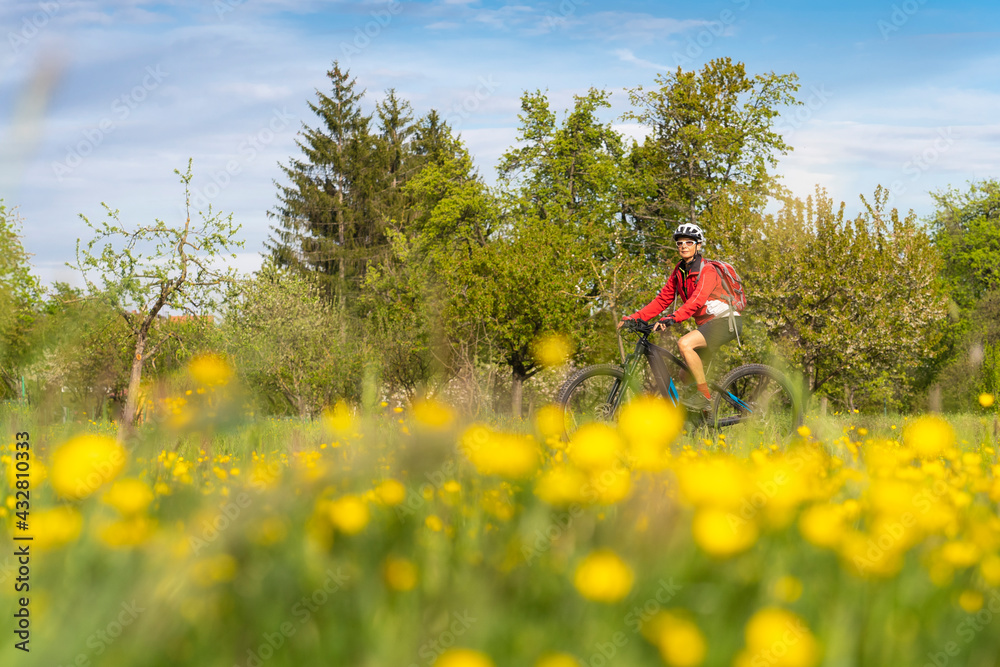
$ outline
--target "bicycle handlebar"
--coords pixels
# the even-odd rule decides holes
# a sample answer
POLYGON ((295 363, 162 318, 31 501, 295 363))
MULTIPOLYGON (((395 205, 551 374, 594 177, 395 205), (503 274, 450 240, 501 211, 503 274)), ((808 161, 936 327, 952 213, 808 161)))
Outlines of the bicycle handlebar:
POLYGON ((643 334, 653 333, 653 324, 640 319, 626 319, 621 328, 627 331, 643 334))

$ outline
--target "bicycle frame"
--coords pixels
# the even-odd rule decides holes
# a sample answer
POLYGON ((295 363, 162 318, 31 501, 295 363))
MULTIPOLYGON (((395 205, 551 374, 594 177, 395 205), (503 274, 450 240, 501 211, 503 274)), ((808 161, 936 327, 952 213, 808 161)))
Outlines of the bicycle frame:
MULTIPOLYGON (((649 341, 649 336, 652 332, 652 327, 646 325, 641 328, 629 329, 640 334, 633 351, 624 358, 623 365, 625 376, 625 382, 632 386, 634 393, 641 393, 641 387, 636 387, 635 381, 641 359, 645 358, 649 364, 658 393, 676 406, 680 403, 679 393, 673 379, 668 377, 666 362, 670 361, 690 375, 690 368, 684 360, 668 350, 649 341)), ((753 413, 753 408, 714 382, 708 382, 711 389, 736 408, 753 413)), ((619 408, 624 394, 615 386, 609 399, 615 411, 619 408)))

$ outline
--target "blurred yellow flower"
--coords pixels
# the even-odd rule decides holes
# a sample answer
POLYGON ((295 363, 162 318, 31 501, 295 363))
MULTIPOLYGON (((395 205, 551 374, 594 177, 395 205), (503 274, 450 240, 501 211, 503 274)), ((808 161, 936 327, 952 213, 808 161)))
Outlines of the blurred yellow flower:
POLYGON ((116 481, 102 497, 103 502, 116 509, 124 516, 130 516, 144 512, 154 499, 152 489, 142 480, 131 478, 125 478, 116 481))
POLYGON ((414 402, 411 411, 413 418, 420 426, 433 431, 445 431, 451 426, 455 419, 455 412, 451 407, 435 399, 426 398, 414 402))
POLYGON ((570 460, 579 467, 586 470, 605 469, 612 467, 622 452, 622 442, 617 432, 610 426, 599 423, 591 423, 583 426, 572 436, 567 450, 570 460))
POLYGON ((375 496, 380 503, 389 506, 394 506, 398 505, 404 501, 406 496, 406 488, 402 483, 395 479, 386 479, 375 488, 375 496))
POLYGON ((949 448, 955 444, 955 433, 951 425, 944 419, 936 415, 924 415, 911 422, 904 430, 903 436, 904 444, 914 450, 917 455, 923 458, 934 458, 940 456, 949 448))
POLYGON ((798 435, 803 438, 807 438, 811 436, 811 429, 805 425, 801 425, 797 430, 798 435))
POLYGON ((533 356, 543 367, 556 367, 564 365, 573 351, 572 341, 566 335, 554 333, 543 336, 536 340, 532 347, 533 356))
POLYGON ((430 515, 425 518, 425 523, 426 527, 435 532, 440 532, 443 528, 443 523, 441 519, 435 515, 430 515))
POLYGON ((404 592, 412 590, 416 586, 417 580, 417 570, 414 564, 408 559, 395 557, 388 557, 383 564, 383 576, 386 583, 389 588, 396 591, 404 592))
POLYGON ((370 521, 370 513, 367 505, 363 499, 355 495, 346 495, 329 503, 329 516, 334 526, 343 533, 351 535, 361 532, 370 521))
POLYGON ((543 407, 536 411, 535 418, 535 423, 538 430, 541 435, 546 438, 562 438, 565 429, 564 422, 564 413, 562 407, 554 404, 543 406, 543 407))
POLYGON ((248 534, 251 540, 256 544, 263 546, 267 546, 280 543, 286 538, 288 531, 288 522, 281 517, 271 516, 255 522, 248 528, 248 534))
POLYGON ((812 667, 819 662, 819 648, 814 636, 802 618, 791 612, 777 607, 770 607, 759 610, 750 618, 745 629, 746 648, 736 663, 740 665, 755 665, 766 660, 767 664, 776 667, 812 667))
POLYGON ((582 663, 575 657, 569 653, 548 653, 541 656, 536 662, 534 667, 580 667, 582 663))
POLYGON ((846 514, 843 506, 834 504, 818 504, 810 507, 801 514, 799 520, 799 531, 805 539, 816 546, 831 549, 836 549, 847 531, 846 514))
POLYGON ((707 641, 697 625, 684 610, 664 610, 659 612, 642 626, 642 634, 659 649, 661 657, 666 664, 672 667, 696 667, 704 662, 707 651, 707 641))
POLYGON ((647 465, 656 465, 655 452, 661 452, 667 446, 674 441, 683 429, 685 414, 662 397, 645 395, 631 402, 623 408, 618 424, 619 431, 629 444, 634 457, 638 458, 647 465))
POLYGON ((30 517, 30 530, 28 534, 33 536, 32 547, 42 551, 60 547, 76 540, 81 533, 83 522, 82 515, 72 506, 57 506, 49 508, 32 511, 30 517))
POLYGON ((683 463, 677 466, 676 472, 679 490, 685 500, 696 507, 711 506, 737 510, 746 500, 750 483, 745 465, 729 456, 721 456, 710 459, 701 459, 683 463))
POLYGON ((233 374, 233 370, 222 356, 215 354, 203 354, 195 357, 188 363, 188 370, 193 379, 201 385, 208 387, 219 386, 228 384, 233 374))
POLYGON ((51 469, 51 484, 58 494, 65 498, 77 500, 90 496, 102 486, 112 480, 121 472, 126 460, 126 452, 115 440, 107 436, 88 434, 74 437, 57 448, 52 454, 51 469))
POLYGON ((235 578, 238 568, 237 561, 230 555, 225 553, 200 559, 190 565, 190 576, 196 584, 202 587, 209 587, 216 583, 228 582, 235 578))
POLYGON ((750 548, 756 543, 759 533, 756 523, 752 520, 746 520, 726 510, 713 507, 702 507, 697 509, 692 521, 692 535, 696 544, 709 555, 725 558, 738 554, 750 548))
POLYGON ((977 612, 982 608, 984 601, 984 595, 979 591, 966 589, 959 595, 958 602, 959 606, 966 612, 970 614, 977 612))
POLYGON ((546 471, 536 483, 535 492, 537 496, 550 505, 563 506, 588 500, 585 494, 590 488, 588 479, 580 470, 563 466, 559 466, 546 471))
POLYGON ((99 537, 102 542, 112 548, 131 548, 145 543, 153 534, 153 524, 148 518, 141 516, 129 516, 108 523, 100 528, 99 537))
POLYGON ((614 603, 625 597, 631 589, 634 578, 633 570, 613 551, 606 549, 601 549, 591 553, 577 566, 574 577, 574 586, 583 597, 589 600, 606 603, 614 603))
POLYGON ((356 428, 355 419, 350 409, 344 401, 338 401, 332 409, 329 409, 324 412, 323 421, 326 428, 331 431, 343 435, 351 433, 356 428))
POLYGON ((992 587, 1000 587, 1000 557, 996 554, 991 554, 983 559, 980 565, 980 573, 987 584, 992 587))
POLYGON ((991 407, 994 403, 995 399, 994 395, 989 393, 982 393, 979 397, 979 402, 982 407, 987 408, 991 407))
POLYGON ((800 598, 803 591, 803 585, 801 580, 796 577, 789 575, 785 575, 776 580, 773 585, 772 590, 775 597, 779 600, 786 603, 792 603, 796 601, 800 598))
POLYGON ((494 667, 493 661, 484 653, 468 649, 460 648, 453 648, 447 650, 439 656, 433 664, 433 667, 494 667))
POLYGON ((512 479, 522 479, 532 476, 538 468, 540 455, 537 445, 532 436, 521 434, 496 432, 477 424, 469 428, 461 438, 461 447, 465 455, 481 475, 496 475, 512 479))

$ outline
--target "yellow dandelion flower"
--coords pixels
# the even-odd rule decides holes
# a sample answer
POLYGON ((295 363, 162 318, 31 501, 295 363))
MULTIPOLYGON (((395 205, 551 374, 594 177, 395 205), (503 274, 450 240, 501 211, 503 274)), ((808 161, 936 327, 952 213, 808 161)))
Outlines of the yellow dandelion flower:
POLYGON ((847 530, 847 518, 842 505, 814 505, 803 512, 799 519, 799 531, 805 539, 817 546, 827 549, 836 549, 847 530))
POLYGON ((75 500, 87 497, 115 478, 123 468, 126 460, 126 451, 115 440, 106 436, 88 434, 74 437, 60 446, 53 452, 51 464, 51 482, 54 489, 62 497, 75 500))
POLYGON ((113 548, 130 548, 142 545, 148 541, 153 533, 153 523, 147 518, 143 516, 130 516, 107 523, 99 529, 99 538, 106 545, 113 548))
POLYGON ((455 411, 447 405, 434 399, 427 398, 414 402, 411 413, 417 424, 431 431, 445 431, 450 428, 455 419, 455 411))
POLYGON ((494 663, 486 654, 481 652, 463 648, 453 648, 447 650, 439 656, 433 664, 433 667, 494 667, 494 663))
POLYGON ((562 438, 564 431, 564 413, 562 407, 554 404, 543 406, 543 407, 536 411, 535 418, 535 424, 540 434, 545 438, 562 438))
POLYGON ((425 520, 426 527, 435 532, 440 532, 443 528, 443 522, 438 516, 434 515, 429 515, 425 520))
POLYGON ((798 435, 803 438, 809 438, 812 433, 810 428, 805 425, 801 425, 797 430, 798 435))
POLYGON ((408 559, 395 557, 388 557, 383 564, 383 577, 388 587, 393 590, 401 592, 411 591, 416 585, 417 581, 417 570, 415 565, 408 559))
POLYGON ((796 601, 800 598, 803 591, 803 585, 800 579, 790 575, 785 575, 776 580, 772 588, 772 592, 777 599, 786 603, 792 603, 796 601))
POLYGON ((208 387, 227 385, 233 376, 233 370, 223 357, 217 354, 203 354, 195 357, 188 363, 188 371, 194 380, 200 385, 208 387))
POLYGON ((913 450, 919 456, 923 458, 934 458, 940 456, 949 448, 955 444, 955 433, 951 425, 941 417, 934 415, 924 415, 911 422, 904 430, 903 436, 904 444, 913 450))
POLYGON ((709 460, 698 460, 680 465, 677 470, 678 486, 682 498, 696 507, 705 506, 733 509, 738 509, 746 500, 751 482, 745 465, 728 456, 722 456, 709 460))
POLYGON ((748 622, 745 629, 746 653, 742 658, 752 665, 766 659, 769 664, 778 667, 812 667, 820 661, 819 648, 815 638, 803 618, 789 611, 774 606, 757 611, 748 622))
POLYGON ((708 554, 716 557, 725 558, 744 552, 756 543, 759 533, 756 523, 752 520, 747 520, 727 510, 713 507, 702 507, 696 510, 692 523, 692 535, 697 545, 708 554))
POLYGON ((641 470, 658 471, 667 467, 669 460, 668 445, 673 442, 683 429, 684 421, 684 413, 661 397, 651 396, 643 396, 628 404, 622 411, 617 428, 629 445, 630 462, 635 469, 641 470))
POLYGON ((574 656, 567 653, 548 653, 542 655, 536 662, 534 667, 581 667, 581 662, 574 656))
POLYGON ((333 408, 326 411, 323 417, 323 421, 326 428, 336 433, 343 435, 351 433, 356 427, 355 419, 350 409, 344 401, 339 401, 333 408))
POLYGON ((696 667, 704 662, 707 652, 707 641, 697 625, 684 610, 662 610, 642 626, 642 633, 648 640, 659 648, 661 657, 666 664, 672 667, 696 667))
POLYGON ((219 554, 214 556, 199 559, 190 565, 190 576, 196 584, 202 587, 209 587, 216 583, 228 582, 235 578, 238 568, 237 560, 228 554, 219 554))
POLYGON ((591 488, 587 476, 577 469, 559 466, 551 469, 543 474, 536 483, 535 494, 549 505, 563 506, 577 502, 591 501, 595 500, 587 496, 591 488))
POLYGON ((993 394, 987 393, 983 393, 979 396, 978 400, 981 406, 985 408, 989 408, 994 404, 995 398, 993 394))
POLYGON ((32 545, 40 551, 58 548, 76 540, 81 533, 83 522, 82 516, 74 507, 66 506, 59 506, 51 508, 31 511, 30 534, 33 538, 32 545))
POLYGON ((607 425, 599 423, 591 423, 583 426, 573 435, 568 446, 567 452, 571 461, 584 470, 606 469, 612 467, 618 459, 623 450, 622 441, 615 429, 607 425))
POLYGON ((256 544, 263 546, 268 546, 281 543, 285 540, 288 532, 288 522, 282 518, 278 517, 268 517, 256 522, 249 528, 248 533, 251 540, 256 544))
POLYGON ((117 480, 102 497, 103 502, 119 511, 122 515, 127 516, 139 514, 145 511, 154 499, 153 491, 143 480, 131 478, 117 480))
POLYGON ((981 561, 980 566, 980 573, 987 584, 992 587, 996 587, 1000 586, 1000 556, 994 554, 990 554, 981 561))
POLYGON ((329 516, 334 526, 343 533, 351 535, 361 532, 370 521, 370 513, 367 505, 361 497, 354 495, 346 495, 331 502, 329 506, 329 516))
POLYGON ((398 505, 404 501, 406 496, 406 488, 402 483, 395 479, 387 479, 380 483, 374 490, 376 499, 383 504, 389 506, 394 506, 398 505))
POLYGON ((529 477, 537 470, 539 463, 539 450, 532 436, 520 434, 495 432, 480 425, 473 425, 462 437, 461 446, 464 453, 482 475, 496 475, 512 479, 521 479, 529 477))
POLYGON ((576 569, 574 576, 574 585, 581 596, 589 600, 606 603, 614 603, 624 598, 631 590, 634 579, 634 572, 616 553, 607 549, 600 549, 587 555, 576 569))
POLYGON ((980 591, 966 589, 959 595, 958 602, 959 606, 966 612, 970 614, 976 613, 983 607, 984 597, 980 591))
POLYGON ((536 340, 532 347, 533 356, 543 367, 557 367, 566 363, 573 351, 572 341, 564 334, 552 333, 544 336, 536 340))

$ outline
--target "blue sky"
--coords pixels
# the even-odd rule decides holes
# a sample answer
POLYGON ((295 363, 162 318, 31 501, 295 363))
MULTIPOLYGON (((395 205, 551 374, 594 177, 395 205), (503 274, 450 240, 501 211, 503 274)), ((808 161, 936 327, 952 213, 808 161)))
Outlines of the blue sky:
POLYGON ((782 159, 778 171, 794 192, 805 197, 819 184, 856 213, 860 194, 870 194, 879 183, 892 188, 894 205, 926 217, 934 208, 929 192, 1000 175, 1000 5, 983 1, 900 0, 868 1, 713 0, 699 3, 554 0, 538 4, 456 0, 395 1, 261 0, 3 0, 0 15, 0 197, 20 211, 27 250, 42 281, 80 281, 63 263, 72 260, 76 239, 88 232, 77 214, 101 218, 101 201, 119 209, 125 222, 180 219, 182 191, 174 171, 194 159, 195 199, 235 215, 247 246, 237 265, 248 270, 259 265, 282 164, 299 153, 294 141, 303 124, 317 124, 306 104, 328 88, 325 73, 338 58, 366 92, 367 111, 391 87, 411 102, 418 116, 436 107, 465 139, 484 177, 492 183, 497 159, 515 140, 520 95, 526 90, 546 89, 555 110, 570 107, 573 96, 593 87, 611 90, 614 108, 607 116, 631 137, 642 131, 619 117, 628 108, 626 88, 654 85, 655 75, 678 67, 697 69, 712 58, 726 56, 745 63, 749 73, 797 73, 805 106, 786 112, 778 124, 795 151, 782 159))

